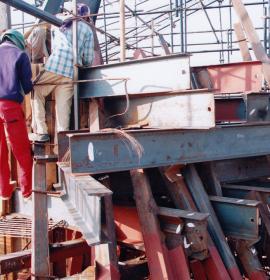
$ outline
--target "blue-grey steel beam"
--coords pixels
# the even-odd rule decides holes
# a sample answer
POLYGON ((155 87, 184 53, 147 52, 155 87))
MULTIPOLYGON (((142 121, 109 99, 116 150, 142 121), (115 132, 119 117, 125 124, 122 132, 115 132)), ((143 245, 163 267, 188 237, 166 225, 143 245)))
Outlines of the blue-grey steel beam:
POLYGON ((60 12, 60 8, 62 4, 63 6, 64 0, 47 0, 43 3, 42 7, 42 11, 43 10, 53 15, 54 15, 60 12))
POLYGON ((236 182, 252 180, 257 178, 264 177, 270 177, 270 173, 269 162, 266 156, 262 156, 258 157, 253 157, 241 159, 224 160, 218 161, 213 162, 213 167, 214 171, 217 175, 218 180, 222 183, 227 182, 236 182))
POLYGON ((34 6, 27 3, 23 1, 17 0, 0 0, 0 1, 17 9, 24 12, 29 14, 40 19, 52 24, 53 25, 57 26, 61 26, 63 21, 57 18, 53 15, 48 12, 42 10, 37 8, 34 6))
POLYGON ((224 264, 228 271, 232 279, 241 279, 240 273, 236 262, 228 244, 225 237, 218 219, 209 199, 208 194, 207 194, 195 168, 194 165, 188 165, 183 171, 183 175, 188 187, 191 194, 197 207, 200 211, 205 213, 209 213, 210 215, 208 219, 208 226, 209 232, 215 243, 223 260, 224 264))
POLYGON ((135 138, 141 147, 142 153, 140 157, 137 152, 137 147, 131 147, 124 138, 120 134, 113 131, 93 133, 70 134, 71 166, 72 172, 77 173, 81 172, 92 173, 99 173, 120 171, 141 168, 145 168, 191 163, 229 159, 250 157, 270 154, 270 143, 269 139, 270 131, 270 124, 266 123, 263 125, 247 125, 222 127, 206 130, 183 130, 165 129, 161 130, 155 129, 147 129, 127 131, 129 135, 135 138))
POLYGON ((259 237, 258 227, 259 225, 259 204, 261 203, 255 200, 250 200, 233 198, 213 196, 209 196, 212 205, 219 220, 222 228, 226 236, 233 237, 231 238, 250 240, 257 241, 259 237), (237 213, 237 215, 234 214, 237 213))

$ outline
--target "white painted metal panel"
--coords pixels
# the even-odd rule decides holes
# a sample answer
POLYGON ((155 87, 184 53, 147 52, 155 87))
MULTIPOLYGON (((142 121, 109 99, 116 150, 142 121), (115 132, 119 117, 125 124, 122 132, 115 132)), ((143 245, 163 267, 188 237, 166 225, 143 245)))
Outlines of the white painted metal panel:
MULTIPOLYGON (((178 94, 157 96, 135 97, 131 98, 128 112, 120 117, 115 117, 110 119, 111 123, 108 125, 114 126, 114 124, 128 127, 132 127, 132 125, 153 128, 172 128, 195 129, 207 129, 215 126, 215 109, 214 94, 205 92, 207 93, 184 93, 178 94)), ((116 98, 118 99, 109 100, 105 106, 106 111, 111 115, 115 115, 124 111, 126 106, 126 102, 125 98, 116 98)))
POLYGON ((190 65, 189 63, 190 57, 186 55, 169 55, 171 56, 158 57, 132 61, 110 65, 106 65, 90 68, 80 70, 80 80, 91 79, 102 79, 119 78, 119 80, 114 80, 98 81, 80 84, 80 97, 83 98, 117 96, 125 95, 125 82, 120 78, 125 78, 129 79, 127 83, 127 92, 130 94, 135 94, 163 92, 167 92, 181 90, 190 89, 190 65))

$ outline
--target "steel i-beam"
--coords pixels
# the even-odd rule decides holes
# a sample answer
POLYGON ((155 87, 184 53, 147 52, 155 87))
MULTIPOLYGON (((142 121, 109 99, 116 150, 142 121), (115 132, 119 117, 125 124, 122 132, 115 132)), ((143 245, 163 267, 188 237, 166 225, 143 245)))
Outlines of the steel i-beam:
POLYGON ((70 134, 71 169, 73 173, 93 173, 113 172, 141 168, 146 168, 162 166, 220 160, 241 158, 264 155, 270 154, 270 143, 269 139, 270 131, 270 124, 262 125, 248 125, 221 127, 207 130, 166 130, 149 129, 126 131, 129 135, 136 139, 142 152, 141 155, 137 153, 136 148, 127 143, 124 138, 114 131, 108 132, 74 134, 70 134))

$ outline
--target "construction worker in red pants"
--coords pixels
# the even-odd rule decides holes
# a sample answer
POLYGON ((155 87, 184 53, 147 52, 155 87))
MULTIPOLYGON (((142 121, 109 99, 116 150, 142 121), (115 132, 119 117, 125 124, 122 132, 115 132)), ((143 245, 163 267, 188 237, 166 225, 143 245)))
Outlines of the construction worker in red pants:
POLYGON ((18 163, 18 183, 25 198, 30 198, 32 191, 32 157, 31 146, 28 137, 24 115, 21 104, 24 98, 24 94, 30 93, 33 87, 31 79, 32 75, 30 62, 27 55, 24 51, 25 47, 25 43, 23 35, 19 32, 15 30, 8 30, 2 34, 0 41, 0 124, 0 199, 7 200, 11 198, 13 189, 10 183, 10 173, 8 155, 7 138, 13 153, 18 163))

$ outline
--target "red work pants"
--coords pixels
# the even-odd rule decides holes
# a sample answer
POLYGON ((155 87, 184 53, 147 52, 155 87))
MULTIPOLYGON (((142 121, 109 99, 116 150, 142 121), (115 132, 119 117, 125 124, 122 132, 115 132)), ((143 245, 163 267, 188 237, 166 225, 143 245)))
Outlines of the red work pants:
POLYGON ((26 125, 24 115, 22 108, 20 104, 15 102, 1 99, 0 102, 0 196, 7 198, 11 197, 13 189, 10 183, 10 172, 8 154, 7 139, 8 137, 10 145, 13 153, 18 163, 18 183, 21 188, 22 193, 25 198, 30 195, 32 191, 32 162, 31 146, 28 137, 26 125))

